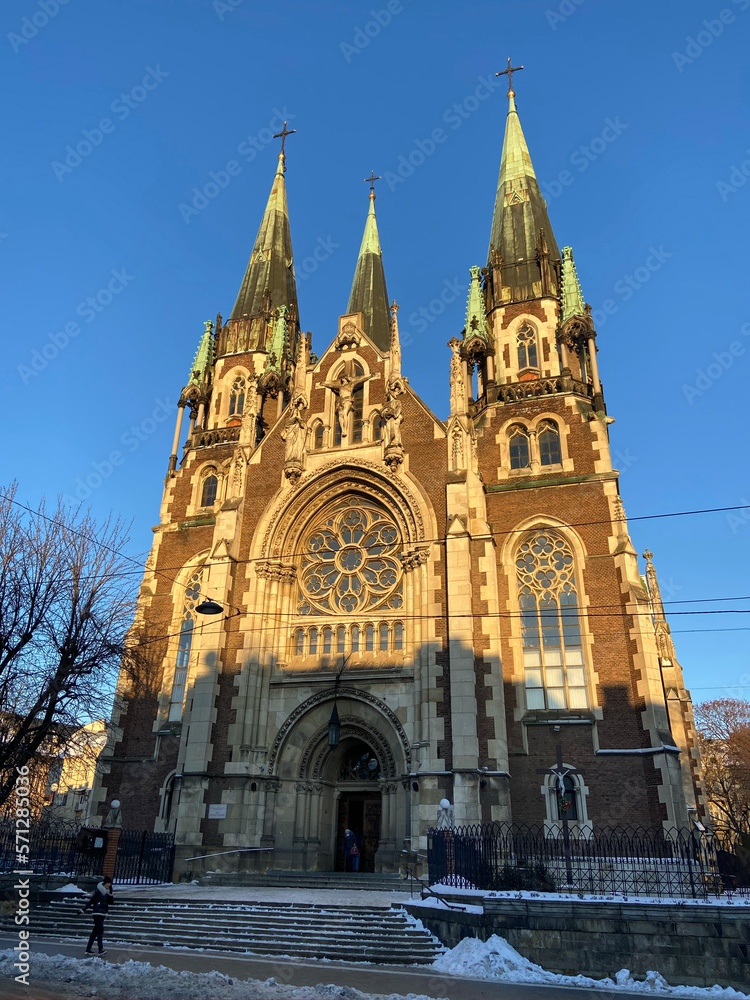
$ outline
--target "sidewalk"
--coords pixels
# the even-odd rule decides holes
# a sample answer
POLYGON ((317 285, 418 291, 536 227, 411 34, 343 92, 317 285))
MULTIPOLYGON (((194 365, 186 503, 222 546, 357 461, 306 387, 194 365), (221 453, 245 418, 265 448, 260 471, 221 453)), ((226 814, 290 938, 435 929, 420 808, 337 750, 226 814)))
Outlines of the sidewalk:
MULTIPOLYGON (((332 962, 299 962, 292 959, 236 957, 223 953, 197 952, 168 948, 122 948, 110 943, 105 961, 117 964, 132 960, 198 973, 216 971, 240 980, 251 978, 264 981, 273 976, 279 984, 314 987, 320 984, 333 984, 353 987, 365 993, 391 994, 419 994, 451 1000, 578 1000, 604 1000, 613 996, 605 991, 488 982, 437 974, 428 967, 394 967, 332 962)), ((33 988, 14 983, 1 983, 0 998, 32 1000, 68 1000, 86 995, 75 992, 50 991, 35 993, 33 988)), ((83 943, 38 937, 33 940, 33 950, 38 953, 78 957, 82 955, 83 943)), ((0 950, 13 946, 14 938, 0 934, 0 950)), ((644 996, 617 992, 617 1000, 642 1000, 644 996)))

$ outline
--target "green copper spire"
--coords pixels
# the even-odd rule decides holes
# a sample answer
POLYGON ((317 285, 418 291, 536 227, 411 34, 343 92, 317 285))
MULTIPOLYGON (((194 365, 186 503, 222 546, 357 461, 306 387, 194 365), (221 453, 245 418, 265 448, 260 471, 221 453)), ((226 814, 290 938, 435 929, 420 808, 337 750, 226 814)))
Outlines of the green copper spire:
POLYGON ((390 345, 390 318, 387 292, 380 244, 374 207, 375 197, 374 188, 369 195, 370 203, 347 310, 349 314, 359 312, 364 314, 365 332, 381 351, 388 352, 390 345))
POLYGON ((239 319, 244 316, 254 317, 262 314, 268 303, 269 296, 271 309, 283 305, 291 307, 297 312, 297 295, 293 264, 293 257, 285 185, 285 154, 281 152, 271 191, 240 290, 230 319, 239 319))
POLYGON ((465 338, 477 335, 487 340, 487 323, 485 303, 485 299, 481 284, 481 270, 478 266, 474 266, 470 268, 471 279, 468 297, 465 324, 465 338))
POLYGON ((288 309, 284 304, 278 307, 277 314, 273 321, 273 330, 269 346, 269 353, 266 360, 265 371, 272 371, 281 372, 282 363, 289 353, 289 328, 287 318, 288 309))
MULTIPOLYGON (((493 264, 493 252, 501 257, 503 285, 502 301, 522 301, 539 297, 543 294, 557 295, 555 271, 547 265, 560 259, 559 253, 522 129, 515 102, 515 96, 512 89, 509 94, 509 102, 502 156, 492 225, 488 263, 493 264), (540 230, 544 230, 543 253, 545 260, 540 262, 540 230)), ((500 289, 495 289, 496 302, 500 297, 500 289)))
POLYGON ((574 316, 585 316, 585 306, 571 247, 564 247, 562 253, 561 308, 560 321, 561 325, 574 316))
POLYGON ((214 359, 213 324, 211 321, 205 321, 205 331, 200 341, 191 370, 190 376, 187 385, 193 385, 202 386, 206 372, 212 367, 214 359))

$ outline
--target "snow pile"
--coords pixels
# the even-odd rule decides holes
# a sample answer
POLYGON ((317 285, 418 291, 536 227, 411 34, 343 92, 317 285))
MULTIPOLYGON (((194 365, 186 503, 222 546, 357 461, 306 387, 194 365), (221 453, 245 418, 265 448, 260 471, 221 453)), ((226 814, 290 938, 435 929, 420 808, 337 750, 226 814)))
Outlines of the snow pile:
POLYGON ((456 976, 517 983, 552 985, 571 987, 597 988, 609 990, 705 1000, 748 1000, 747 995, 731 988, 713 987, 670 986, 658 972, 648 972, 645 981, 635 981, 628 970, 618 971, 615 981, 609 978, 595 980, 585 976, 567 976, 548 972, 522 956, 502 937, 494 935, 486 942, 473 938, 464 938, 456 947, 437 958, 431 967, 437 971, 456 976))
POLYGON ((69 894, 76 894, 87 895, 87 893, 71 882, 70 882, 65 885, 50 891, 69 894))
POLYGON ((482 898, 542 900, 627 903, 637 905, 647 904, 649 905, 750 906, 750 896, 728 893, 721 896, 709 896, 705 898, 653 897, 617 892, 602 893, 566 892, 548 892, 529 890, 514 890, 494 891, 478 889, 461 879, 463 884, 459 886, 450 885, 439 882, 430 886, 434 891, 446 896, 452 894, 477 896, 482 898))
MULTIPOLYGON (((428 996, 409 993, 406 998, 399 994, 365 994, 352 987, 320 984, 314 987, 297 987, 280 984, 273 977, 264 981, 236 979, 216 972, 206 973, 177 972, 169 968, 131 960, 121 965, 111 964, 97 958, 75 959, 60 955, 52 956, 32 952, 30 977, 34 980, 43 980, 47 986, 57 983, 67 983, 80 991, 81 995, 112 1000, 236 1000, 323 1000, 433 1000, 428 996)), ((0 976, 13 977, 17 971, 13 968, 14 952, 10 949, 0 952, 0 976)))

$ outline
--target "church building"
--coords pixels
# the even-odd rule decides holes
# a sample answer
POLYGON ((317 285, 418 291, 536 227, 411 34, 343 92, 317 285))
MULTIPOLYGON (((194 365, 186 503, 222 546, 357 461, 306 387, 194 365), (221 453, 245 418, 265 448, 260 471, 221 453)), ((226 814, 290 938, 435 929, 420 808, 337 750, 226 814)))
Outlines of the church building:
POLYGON ((583 298, 571 247, 559 248, 538 184, 511 88, 499 177, 484 266, 467 259, 468 297, 463 331, 445 330, 446 413, 437 417, 419 397, 420 373, 402 370, 397 303, 390 302, 376 216, 374 180, 348 304, 331 303, 332 339, 317 357, 300 321, 286 190, 286 127, 267 205, 231 315, 206 324, 180 402, 162 504, 131 635, 148 667, 122 672, 98 799, 100 815, 119 798, 125 827, 174 832, 179 860, 214 852, 265 848, 239 864, 300 871, 343 868, 343 831, 349 827, 360 838, 362 871, 397 871, 403 850, 424 851, 442 799, 450 800, 456 825, 501 822, 533 824, 558 837, 564 811, 573 835, 616 824, 685 829, 706 816, 691 703, 675 653, 650 553, 642 577, 611 461, 610 432, 591 311, 583 298))

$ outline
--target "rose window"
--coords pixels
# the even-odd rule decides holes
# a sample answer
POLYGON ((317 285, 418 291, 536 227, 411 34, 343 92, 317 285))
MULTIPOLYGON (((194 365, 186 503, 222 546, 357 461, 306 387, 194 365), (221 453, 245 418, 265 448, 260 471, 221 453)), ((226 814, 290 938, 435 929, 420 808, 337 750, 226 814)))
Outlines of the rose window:
POLYGON ((403 605, 402 568, 398 555, 401 548, 400 532, 388 514, 372 503, 363 499, 348 499, 326 514, 324 520, 309 532, 302 547, 303 552, 300 576, 301 596, 299 614, 343 613, 350 614, 377 609, 399 610, 403 605))

